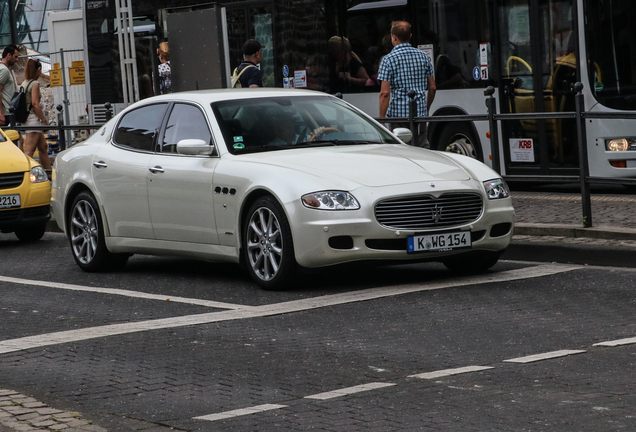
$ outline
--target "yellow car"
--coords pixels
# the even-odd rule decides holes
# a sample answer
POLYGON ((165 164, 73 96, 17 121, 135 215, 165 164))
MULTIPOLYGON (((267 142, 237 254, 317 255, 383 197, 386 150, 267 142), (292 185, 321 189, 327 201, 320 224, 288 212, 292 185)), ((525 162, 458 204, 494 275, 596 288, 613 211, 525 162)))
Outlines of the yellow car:
POLYGON ((50 183, 46 171, 34 160, 23 153, 13 142, 19 140, 19 134, 14 130, 4 131, 0 129, 0 232, 7 233, 14 232, 20 241, 32 241, 39 240, 44 234, 51 216, 50 210, 51 190, 50 183))

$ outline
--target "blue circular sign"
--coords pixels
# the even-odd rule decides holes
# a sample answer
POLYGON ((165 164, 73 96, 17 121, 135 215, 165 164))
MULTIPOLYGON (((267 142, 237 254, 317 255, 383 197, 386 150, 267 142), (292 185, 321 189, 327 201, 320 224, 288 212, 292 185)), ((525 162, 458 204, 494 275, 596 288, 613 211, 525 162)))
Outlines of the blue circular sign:
POLYGON ((477 81, 481 79, 481 71, 480 67, 476 66, 473 70, 473 79, 477 81))
POLYGON ((289 75, 289 67, 286 65, 284 65, 283 69, 283 73, 284 77, 288 77, 289 75))

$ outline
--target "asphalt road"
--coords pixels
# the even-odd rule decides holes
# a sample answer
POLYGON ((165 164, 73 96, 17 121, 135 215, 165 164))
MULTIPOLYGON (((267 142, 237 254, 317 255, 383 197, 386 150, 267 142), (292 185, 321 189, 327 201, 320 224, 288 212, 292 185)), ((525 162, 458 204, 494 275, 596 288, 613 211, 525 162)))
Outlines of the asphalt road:
POLYGON ((601 431, 636 430, 635 391, 636 339, 634 269, 627 267, 598 267, 594 259, 612 254, 612 244, 587 245, 590 251, 581 265, 550 256, 550 244, 542 244, 545 257, 520 242, 513 260, 504 259, 488 273, 460 278, 436 263, 393 266, 349 265, 306 274, 293 291, 267 292, 259 290, 238 267, 178 259, 134 256, 121 273, 85 274, 75 265, 63 235, 48 232, 40 243, 21 244, 11 235, 0 235, 0 431, 8 416, 2 416, 3 400, 25 398, 93 424, 66 430, 311 431, 601 431))

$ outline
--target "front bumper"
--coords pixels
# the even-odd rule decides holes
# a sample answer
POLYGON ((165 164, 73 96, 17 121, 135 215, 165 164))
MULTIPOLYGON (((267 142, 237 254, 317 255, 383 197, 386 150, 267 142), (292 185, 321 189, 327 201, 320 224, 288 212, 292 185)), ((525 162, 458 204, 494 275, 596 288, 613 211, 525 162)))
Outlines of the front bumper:
MULTIPOLYGON (((483 210, 481 216, 471 223, 445 228, 421 230, 401 230, 384 227, 377 222, 374 212, 374 206, 363 206, 360 210, 350 211, 319 211, 306 208, 299 203, 290 203, 286 206, 291 219, 296 223, 291 223, 296 259, 299 265, 311 268, 361 260, 416 261, 440 261, 449 256, 480 251, 502 252, 509 244, 513 234, 514 212, 511 198, 490 200, 483 194, 483 210), (415 235, 450 232, 459 230, 467 230, 471 232, 472 246, 443 252, 429 252, 407 253, 407 237, 415 235)), ((360 202, 374 198, 365 196, 364 192, 356 191, 354 194, 360 202)), ((474 192, 473 188, 463 192, 474 192)))
POLYGON ((15 209, 0 210, 0 232, 9 233, 21 228, 32 226, 39 226, 48 222, 51 218, 50 205, 15 209))

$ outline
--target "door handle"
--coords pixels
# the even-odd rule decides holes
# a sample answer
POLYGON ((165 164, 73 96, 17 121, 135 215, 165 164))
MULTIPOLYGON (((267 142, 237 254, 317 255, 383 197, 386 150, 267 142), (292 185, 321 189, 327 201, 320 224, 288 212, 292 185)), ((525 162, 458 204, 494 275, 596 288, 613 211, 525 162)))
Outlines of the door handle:
POLYGON ((164 169, 163 168, 159 166, 154 166, 156 167, 150 167, 149 170, 153 173, 163 173, 164 171, 164 169))
POLYGON ((108 164, 102 161, 97 161, 92 164, 97 168, 106 168, 108 164))

